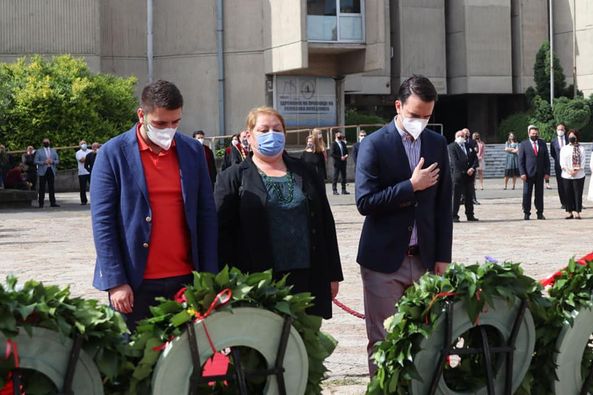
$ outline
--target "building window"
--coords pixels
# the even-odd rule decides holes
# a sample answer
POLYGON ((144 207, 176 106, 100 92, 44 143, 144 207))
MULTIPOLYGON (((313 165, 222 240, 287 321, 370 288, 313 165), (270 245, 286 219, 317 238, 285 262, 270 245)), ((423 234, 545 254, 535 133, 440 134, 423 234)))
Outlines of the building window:
POLYGON ((363 22, 364 12, 364 0, 307 0, 307 28, 308 38, 310 41, 331 42, 364 42, 364 26, 363 22))

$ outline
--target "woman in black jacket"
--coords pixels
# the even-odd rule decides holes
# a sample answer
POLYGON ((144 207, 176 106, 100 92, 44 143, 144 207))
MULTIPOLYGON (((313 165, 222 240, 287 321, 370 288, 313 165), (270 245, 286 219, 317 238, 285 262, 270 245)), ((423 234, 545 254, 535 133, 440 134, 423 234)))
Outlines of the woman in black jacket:
POLYGON ((331 300, 338 294, 339 283, 343 278, 336 236, 334 220, 327 199, 324 185, 312 169, 299 159, 290 157, 284 152, 285 136, 285 122, 277 111, 269 107, 261 107, 250 111, 247 120, 248 138, 253 154, 244 161, 229 168, 219 176, 215 189, 215 198, 219 221, 219 263, 221 268, 228 265, 250 273, 272 269, 276 279, 288 274, 287 284, 293 285, 293 292, 310 292, 315 297, 314 305, 308 312, 326 318, 331 318, 331 300))

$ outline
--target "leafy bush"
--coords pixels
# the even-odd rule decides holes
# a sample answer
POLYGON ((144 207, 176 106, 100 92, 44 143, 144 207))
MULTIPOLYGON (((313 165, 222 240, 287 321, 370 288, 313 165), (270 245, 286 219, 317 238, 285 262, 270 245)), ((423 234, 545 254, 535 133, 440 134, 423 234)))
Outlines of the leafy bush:
POLYGON ((527 137, 527 128, 530 122, 530 115, 527 111, 513 114, 502 120, 498 127, 498 131, 499 141, 506 142, 508 135, 508 133, 513 132, 519 141, 527 137))
POLYGON ((554 108, 553 110, 555 119, 565 123, 569 129, 575 129, 579 130, 588 124, 591 119, 591 110, 589 100, 579 97, 572 99, 562 97, 554 100, 554 108))
MULTIPOLYGON (((80 140, 103 142, 129 128, 134 119, 137 101, 134 97, 135 77, 125 78, 104 74, 92 74, 83 59, 63 55, 46 60, 38 56, 20 59, 14 63, 0 63, 0 140, 11 150, 23 150, 27 145, 39 146, 44 137, 50 138, 53 146, 76 146, 80 140)), ((62 159, 63 164, 73 163, 66 154, 62 159)))
MULTIPOLYGON (((346 110, 345 121, 346 125, 354 125, 375 124, 382 125, 388 122, 388 121, 379 116, 373 114, 363 113, 354 108, 346 110)), ((352 142, 352 143, 357 141, 357 130, 354 128, 346 128, 345 131, 346 137, 349 143, 352 142)), ((367 133, 372 132, 380 127, 376 127, 366 131, 367 133)))

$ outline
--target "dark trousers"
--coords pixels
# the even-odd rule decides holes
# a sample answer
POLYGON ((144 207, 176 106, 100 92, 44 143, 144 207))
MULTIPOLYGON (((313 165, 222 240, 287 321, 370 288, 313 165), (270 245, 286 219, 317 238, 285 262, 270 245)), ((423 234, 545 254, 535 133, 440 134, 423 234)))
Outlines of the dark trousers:
POLYGON ((531 213, 531 201, 534 188, 535 190, 535 197, 534 202, 537 214, 543 214, 544 208, 544 176, 536 176, 534 177, 528 177, 526 181, 523 184, 523 197, 522 204, 524 213, 530 215, 531 213))
POLYGON ((79 181, 80 193, 80 197, 81 203, 85 204, 88 202, 86 194, 87 189, 87 185, 90 181, 90 175, 79 175, 78 177, 79 181))
POLYGON ((561 172, 562 172, 561 168, 557 168, 556 170, 555 168, 555 176, 557 181, 557 185, 558 193, 561 204, 561 205, 566 206, 566 189, 564 180, 561 176, 561 172))
POLYGON ((582 199, 583 191, 584 187, 585 177, 578 179, 563 179, 563 182, 566 195, 566 203, 565 205, 567 213, 573 211, 580 213, 582 210, 582 199))
POLYGON ((39 206, 42 207, 44 206, 46 183, 47 183, 48 190, 50 203, 51 205, 55 205, 56 203, 54 187, 54 179, 55 177, 53 171, 49 167, 46 172, 43 176, 39 175, 39 206))
POLYGON ((474 185, 474 181, 475 177, 465 177, 462 179, 457 179, 454 181, 453 190, 454 195, 453 200, 453 216, 454 218, 458 217, 458 213, 460 205, 461 196, 464 195, 465 197, 464 202, 466 218, 470 218, 474 217, 474 206, 473 199, 474 185))
POLYGON ((193 274, 159 279, 144 280, 138 289, 134 291, 133 309, 131 313, 124 315, 129 330, 133 332, 138 322, 139 321, 150 316, 150 307, 158 304, 159 302, 155 301, 155 297, 162 297, 170 299, 184 286, 193 282, 193 274))
POLYGON ((334 163, 334 170, 332 186, 333 190, 336 191, 337 187, 338 178, 341 174, 341 178, 342 190, 346 190, 346 161, 338 161, 334 163))

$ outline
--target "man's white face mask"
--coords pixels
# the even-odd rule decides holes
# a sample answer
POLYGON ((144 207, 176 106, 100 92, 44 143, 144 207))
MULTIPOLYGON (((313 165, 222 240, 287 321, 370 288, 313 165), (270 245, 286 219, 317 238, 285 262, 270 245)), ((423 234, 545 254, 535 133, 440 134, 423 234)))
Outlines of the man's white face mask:
POLYGON ((407 118, 402 115, 402 123, 405 130, 407 132, 416 140, 420 135, 425 128, 428 123, 429 119, 417 118, 407 118))
POLYGON ((175 128, 169 128, 159 129, 155 127, 145 118, 145 126, 148 138, 155 144, 165 150, 169 149, 171 145, 177 129, 175 128))

